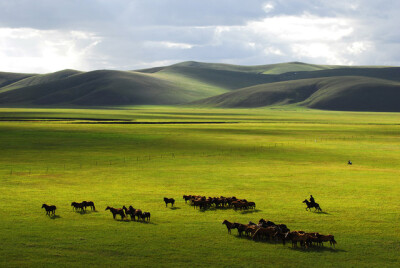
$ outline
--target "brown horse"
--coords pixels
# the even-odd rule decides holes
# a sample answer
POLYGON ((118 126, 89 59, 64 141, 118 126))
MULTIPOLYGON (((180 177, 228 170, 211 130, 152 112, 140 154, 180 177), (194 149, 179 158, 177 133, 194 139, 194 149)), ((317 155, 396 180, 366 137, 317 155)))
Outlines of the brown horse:
POLYGON ((47 213, 45 214, 50 216, 50 214, 55 215, 56 206, 54 205, 52 205, 42 204, 42 207, 40 208, 45 208, 46 212, 47 213))
POLYGON ((124 206, 123 205, 123 210, 124 210, 126 215, 130 215, 132 221, 133 219, 134 221, 135 214, 134 216, 135 210, 133 209, 132 211, 131 208, 132 207, 131 205, 129 209, 128 209, 124 206))
POLYGON ((235 229, 236 227, 235 228, 234 223, 232 223, 226 220, 224 220, 222 224, 225 224, 228 230, 228 233, 231 234, 231 229, 235 229))
POLYGON ((123 220, 125 218, 125 214, 123 209, 119 208, 115 208, 107 206, 108 207, 104 210, 110 210, 110 211, 113 215, 114 220, 116 216, 116 215, 120 215, 121 216, 121 220, 123 220))
POLYGON ((317 236, 321 244, 323 245, 323 242, 330 242, 330 245, 335 247, 335 243, 336 245, 337 243, 335 240, 333 235, 324 235, 318 234, 317 236))
POLYGON ((271 239, 275 236, 277 232, 274 227, 269 227, 263 228, 265 227, 259 227, 254 233, 252 237, 254 241, 257 237, 259 239, 263 239, 263 238, 267 240, 271 239))
POLYGON ((176 201, 172 198, 168 198, 164 197, 164 201, 166 205, 167 208, 168 203, 171 203, 171 206, 173 206, 175 202, 176 201))

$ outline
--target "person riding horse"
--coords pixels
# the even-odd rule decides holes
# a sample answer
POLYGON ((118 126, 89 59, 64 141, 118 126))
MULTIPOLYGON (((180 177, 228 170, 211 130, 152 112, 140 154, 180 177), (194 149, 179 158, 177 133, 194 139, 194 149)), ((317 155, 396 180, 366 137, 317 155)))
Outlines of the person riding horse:
POLYGON ((313 196, 311 194, 310 197, 310 203, 313 205, 315 205, 315 200, 313 196))

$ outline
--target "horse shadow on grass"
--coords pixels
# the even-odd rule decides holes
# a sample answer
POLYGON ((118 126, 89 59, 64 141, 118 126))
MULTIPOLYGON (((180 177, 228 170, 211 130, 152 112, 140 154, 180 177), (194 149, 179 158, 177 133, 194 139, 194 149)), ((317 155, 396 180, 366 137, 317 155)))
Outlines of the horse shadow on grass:
POLYGON ((326 215, 330 215, 332 214, 324 211, 314 211, 311 213, 326 215))
POLYGON ((143 224, 157 225, 159 224, 149 221, 130 221, 133 222, 143 224))
POLYGON ((48 217, 53 220, 61 218, 61 216, 57 215, 52 215, 48 217))
POLYGON ((343 252, 347 252, 346 250, 334 248, 332 247, 318 246, 314 246, 312 247, 307 248, 301 247, 289 247, 290 250, 294 250, 295 251, 307 253, 310 252, 329 252, 336 253, 343 252))
POLYGON ((98 211, 94 210, 82 210, 80 211, 75 211, 75 213, 82 215, 84 215, 94 213, 98 213, 98 211))
POLYGON ((157 223, 146 221, 138 221, 134 220, 136 221, 131 220, 128 218, 124 218, 122 219, 116 219, 114 220, 118 222, 131 223, 138 223, 143 224, 158 225, 157 223))
POLYGON ((243 234, 241 235, 243 236, 239 236, 239 234, 237 234, 233 236, 237 239, 244 239, 255 242, 256 243, 273 244, 279 245, 283 245, 281 241, 270 240, 260 239, 252 240, 254 239, 250 236, 247 236, 243 234))
POLYGON ((254 209, 252 210, 247 210, 239 212, 242 214, 249 214, 261 212, 263 211, 258 209, 254 209))
POLYGON ((170 207, 170 210, 174 210, 181 209, 180 207, 170 207))

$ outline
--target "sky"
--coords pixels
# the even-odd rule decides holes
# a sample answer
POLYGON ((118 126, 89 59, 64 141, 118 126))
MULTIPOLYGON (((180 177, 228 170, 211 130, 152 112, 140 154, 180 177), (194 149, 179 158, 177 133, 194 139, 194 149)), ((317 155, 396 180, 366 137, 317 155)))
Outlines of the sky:
POLYGON ((394 0, 231 0, 50 0, 0 0, 0 71, 40 73, 52 72, 64 69, 74 69, 85 71, 105 69, 132 70, 151 67, 168 65, 184 61, 194 61, 251 65, 258 65, 297 61, 316 64, 351 65, 379 65, 400 66, 400 0, 394 0))

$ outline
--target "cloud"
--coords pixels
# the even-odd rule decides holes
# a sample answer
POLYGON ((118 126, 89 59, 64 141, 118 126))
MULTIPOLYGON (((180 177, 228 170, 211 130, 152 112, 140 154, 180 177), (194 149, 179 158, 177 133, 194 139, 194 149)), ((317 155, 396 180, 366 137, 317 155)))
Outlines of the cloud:
POLYGON ((333 2, 318 0, 307 1, 301 0, 251 0, 247 1, 213 0, 194 1, 180 0, 84 0, 35 0, 0 0, 0 69, 6 71, 19 71, 40 72, 68 68, 74 68, 83 70, 104 69, 135 69, 153 66, 158 63, 172 63, 188 60, 215 62, 226 62, 236 64, 263 64, 292 61, 301 61, 319 64, 335 64, 400 65, 400 33, 394 26, 400 24, 400 1, 376 0, 337 0, 333 2))
POLYGON ((0 59, 0 69, 8 71, 21 72, 47 72, 69 68, 75 69, 79 69, 86 66, 91 54, 92 49, 101 42, 101 39, 93 34, 77 31, 38 30, 37 29, 23 28, 14 29, 10 28, 0 28, 0 59))

